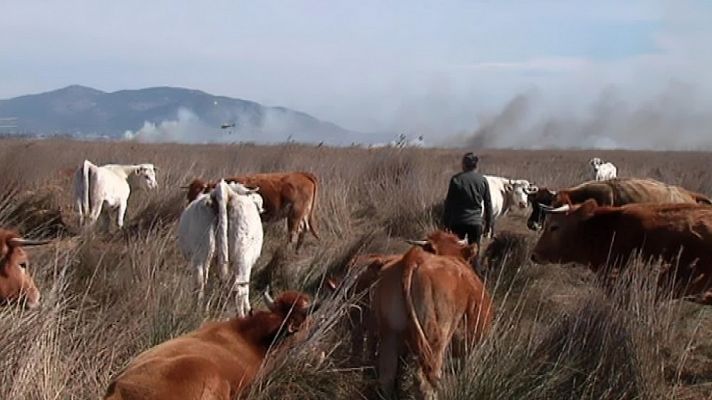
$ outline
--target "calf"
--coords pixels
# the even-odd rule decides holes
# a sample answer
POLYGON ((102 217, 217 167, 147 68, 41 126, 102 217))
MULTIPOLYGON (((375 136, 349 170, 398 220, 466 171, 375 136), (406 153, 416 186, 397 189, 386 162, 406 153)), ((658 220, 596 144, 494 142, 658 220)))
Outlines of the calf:
POLYGON ((117 217, 116 222, 119 228, 123 227, 126 210, 131 190, 136 188, 155 189, 157 185, 155 173, 157 169, 153 164, 123 165, 110 164, 101 166, 97 166, 86 159, 76 171, 74 177, 74 186, 75 202, 79 217, 80 226, 93 226, 101 214, 103 208, 117 210, 117 217))
POLYGON ((593 157, 589 162, 592 168, 592 179, 595 181, 603 181, 611 179, 615 179, 617 176, 617 169, 615 165, 610 162, 605 162, 597 157, 593 157))
POLYGON ((129 364, 109 385, 104 400, 171 400, 175 399, 192 400, 215 399, 228 400, 242 397, 262 366, 271 347, 282 343, 284 338, 299 331, 305 323, 311 306, 309 296, 288 290, 274 301, 267 295, 268 311, 257 311, 248 316, 234 318, 227 321, 208 323, 196 330, 158 345, 138 355, 129 364))
POLYGON ((0 229, 0 302, 6 304, 24 300, 27 307, 32 308, 39 306, 40 294, 32 277, 27 270, 29 263, 29 259, 23 248, 30 246, 42 245, 50 242, 48 241, 34 241, 21 238, 16 232, 5 229, 0 229))

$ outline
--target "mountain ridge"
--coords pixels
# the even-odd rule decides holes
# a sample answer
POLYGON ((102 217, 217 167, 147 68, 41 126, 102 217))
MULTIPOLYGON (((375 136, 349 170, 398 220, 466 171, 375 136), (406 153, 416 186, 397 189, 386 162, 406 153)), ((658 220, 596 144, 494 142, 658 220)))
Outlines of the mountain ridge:
POLYGON ((137 89, 125 89, 109 92, 76 84, 45 92, 24 95, 0 101, 0 119, 14 118, 14 125, 0 127, 0 133, 37 134, 47 135, 66 134, 77 137, 96 137, 121 138, 138 134, 159 141, 169 141, 210 142, 229 134, 233 136, 224 140, 238 140, 268 142, 291 140, 310 142, 324 141, 338 143, 352 142, 356 137, 366 139, 369 135, 350 131, 334 123, 322 120, 304 112, 278 106, 266 106, 254 101, 231 97, 214 95, 197 89, 167 86, 159 86, 137 89), (236 125, 227 129, 220 128, 232 124, 236 125))

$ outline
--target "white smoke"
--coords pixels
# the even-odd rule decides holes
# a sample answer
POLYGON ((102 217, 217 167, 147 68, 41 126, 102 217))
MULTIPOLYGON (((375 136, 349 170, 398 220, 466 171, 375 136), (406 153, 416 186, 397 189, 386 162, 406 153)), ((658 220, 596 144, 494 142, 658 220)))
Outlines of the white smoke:
POLYGON ((306 115, 282 108, 263 108, 259 114, 244 113, 240 110, 227 109, 224 122, 209 123, 190 109, 180 107, 175 118, 156 123, 146 121, 138 131, 127 130, 124 134, 124 139, 150 143, 169 142, 197 144, 204 143, 223 143, 252 142, 264 144, 289 142, 310 143, 324 143, 332 145, 349 145, 353 143, 368 143, 382 136, 346 131, 334 125, 317 122, 306 115))
POLYGON ((180 108, 177 112, 177 119, 164 121, 157 124, 145 121, 143 127, 136 131, 126 131, 124 135, 125 139, 151 143, 162 142, 199 143, 225 142, 230 140, 218 128, 212 127, 205 123, 193 112, 185 108, 180 108))

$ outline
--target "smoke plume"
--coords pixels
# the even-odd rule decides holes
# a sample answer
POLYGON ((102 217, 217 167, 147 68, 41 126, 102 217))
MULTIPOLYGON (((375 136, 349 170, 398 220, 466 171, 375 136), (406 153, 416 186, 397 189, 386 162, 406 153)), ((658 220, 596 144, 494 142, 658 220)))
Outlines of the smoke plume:
POLYGON ((472 134, 460 136, 453 144, 479 148, 619 148, 626 149, 673 150, 712 149, 712 116, 707 106, 698 100, 693 85, 673 82, 650 100, 637 103, 624 98, 624 93, 614 87, 605 88, 593 102, 579 111, 571 109, 553 109, 547 106, 541 95, 536 91, 518 94, 506 103, 497 114, 481 117, 479 126, 472 134))

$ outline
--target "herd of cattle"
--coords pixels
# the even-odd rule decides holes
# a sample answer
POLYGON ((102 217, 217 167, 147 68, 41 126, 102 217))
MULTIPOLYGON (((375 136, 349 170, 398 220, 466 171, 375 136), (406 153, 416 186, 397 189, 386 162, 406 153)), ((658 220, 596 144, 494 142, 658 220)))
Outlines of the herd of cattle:
MULTIPOLYGON (((161 399, 232 399, 252 383, 271 348, 273 352, 299 342, 299 334, 318 306, 306 294, 288 290, 273 300, 267 291, 264 295, 268 310, 253 311, 249 298, 250 273, 261 253, 263 241, 263 222, 287 219, 289 240, 298 252, 307 231, 319 239, 314 222, 318 185, 315 175, 303 171, 231 177, 208 183, 198 179, 186 186, 188 203, 178 222, 177 245, 195 273, 197 299, 202 299, 210 265, 216 257, 220 278, 232 280, 238 316, 227 321, 208 323, 197 330, 161 344, 137 356, 111 383, 104 398, 116 400, 161 399)), ((554 190, 532 185, 529 181, 487 176, 496 218, 513 208, 532 208, 527 227, 541 233, 530 258, 536 263, 580 263, 601 275, 614 275, 634 256, 663 262, 658 282, 674 286, 673 296, 712 305, 712 200, 707 196, 650 179, 616 178, 617 168, 595 157, 590 162, 593 180, 568 189, 554 190)), ((494 316, 494 305, 483 280, 474 267, 481 249, 447 232, 435 231, 423 240, 408 241, 413 246, 403 254, 373 254, 356 256, 345 267, 342 276, 331 276, 325 281, 332 290, 348 290, 358 304, 349 311, 352 362, 376 367, 381 394, 390 397, 396 385, 399 358, 408 350, 417 357, 418 397, 432 397, 441 378, 447 350, 456 358, 486 335, 494 316)), ((152 164, 97 166, 85 160, 74 175, 75 200, 81 226, 89 229, 101 217, 116 212, 116 225, 122 227, 131 190, 157 188, 156 169, 152 164)), ((22 248, 49 242, 25 240, 12 230, 0 230, 0 299, 6 303, 21 301, 30 308, 39 305, 40 293, 27 270, 28 258, 22 248)))

